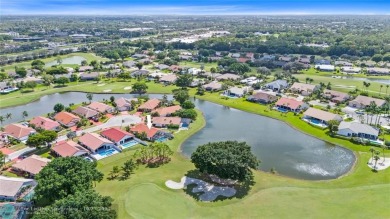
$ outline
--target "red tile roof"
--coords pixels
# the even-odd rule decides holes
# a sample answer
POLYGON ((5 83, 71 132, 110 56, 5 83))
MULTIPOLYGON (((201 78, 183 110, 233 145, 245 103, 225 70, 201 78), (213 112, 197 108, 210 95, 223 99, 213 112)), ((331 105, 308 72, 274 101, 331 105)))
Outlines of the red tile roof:
POLYGON ((2 148, 0 148, 0 153, 1 151, 4 155, 8 155, 14 152, 16 152, 8 148, 4 147, 2 148))
POLYGON ((68 124, 74 120, 80 120, 80 118, 79 117, 68 112, 63 112, 65 111, 57 113, 54 117, 55 120, 63 124, 68 124))
POLYGON ((178 105, 174 105, 174 106, 159 108, 153 111, 153 112, 157 112, 160 116, 164 116, 169 115, 176 112, 177 111, 182 109, 182 107, 178 105))
POLYGON ((99 102, 93 102, 87 106, 88 108, 101 112, 99 113, 104 113, 113 109, 114 108, 106 104, 99 102))
POLYGON ((20 124, 10 124, 4 127, 4 132, 13 137, 18 139, 29 136, 31 133, 35 133, 36 131, 30 127, 25 126, 20 124))
POLYGON ((30 121, 30 124, 33 124, 36 128, 40 128, 46 130, 51 130, 56 128, 60 126, 60 124, 58 122, 45 117, 39 116, 34 118, 30 121))
POLYGON ((133 137, 134 135, 130 133, 115 127, 104 130, 100 133, 102 136, 107 138, 111 140, 111 141, 118 142, 126 136, 130 136, 133 137))
POLYGON ((289 109, 294 109, 294 110, 299 108, 302 104, 305 104, 301 101, 295 100, 296 99, 291 99, 283 97, 279 99, 275 104, 277 106, 285 106, 291 108, 289 109))
POLYGON ((149 129, 147 125, 142 123, 140 124, 138 124, 130 129, 131 132, 136 133, 141 133, 145 132, 148 138, 152 138, 159 130, 159 129, 152 127, 149 129))
POLYGON ((87 151, 78 144, 76 142, 69 140, 71 141, 63 141, 56 144, 56 145, 51 149, 62 157, 66 157, 73 156, 78 152, 83 152, 84 150, 85 154, 87 151))
POLYGON ((21 170, 25 172, 27 172, 34 175, 40 172, 43 168, 43 167, 47 165, 50 161, 49 159, 43 158, 37 155, 33 155, 29 157, 28 157, 23 160, 12 165, 13 168, 21 170))
POLYGON ((85 134, 79 138, 80 143, 81 143, 87 147, 92 150, 95 150, 99 148, 104 144, 112 144, 112 142, 107 139, 102 137, 99 135, 95 133, 87 133, 85 134))
POLYGON ((173 125, 180 125, 181 122, 181 118, 179 117, 153 117, 152 119, 152 123, 155 124, 159 124, 168 125, 172 124, 173 125))
POLYGON ((157 108, 160 103, 160 100, 156 99, 151 99, 149 100, 140 106, 139 105, 139 109, 143 110, 147 109, 145 110, 152 110, 156 108, 157 108))

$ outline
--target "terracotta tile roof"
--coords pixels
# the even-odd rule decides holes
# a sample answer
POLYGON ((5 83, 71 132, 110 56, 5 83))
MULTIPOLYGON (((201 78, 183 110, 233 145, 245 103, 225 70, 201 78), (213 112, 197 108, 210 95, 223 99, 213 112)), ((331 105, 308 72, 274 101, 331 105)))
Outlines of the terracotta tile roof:
POLYGON ((102 137, 99 135, 95 133, 87 133, 85 134, 79 138, 79 142, 87 147, 92 150, 95 150, 102 146, 104 144, 112 144, 112 142, 107 139, 102 137))
POLYGON ((57 113, 54 117, 54 119, 60 123, 64 124, 68 124, 74 120, 80 120, 80 118, 79 117, 68 112, 63 112, 65 111, 57 113))
POLYGON ((294 110, 299 108, 300 106, 304 104, 302 101, 294 100, 296 99, 291 99, 283 97, 279 99, 275 104, 277 106, 285 106, 291 108, 289 109, 294 109, 294 110))
POLYGON ((35 133, 36 131, 30 127, 25 126, 20 124, 10 124, 4 127, 4 132, 13 137, 19 139, 27 136, 31 134, 31 133, 35 133))
POLYGON ((341 121, 342 119, 343 118, 339 115, 335 114, 325 111, 314 108, 308 108, 304 113, 305 116, 307 116, 322 120, 327 122, 331 120, 336 120, 341 121))
POLYGON ((153 117, 152 119, 152 123, 155 124, 160 124, 167 125, 171 124, 174 125, 180 125, 181 121, 181 118, 179 117, 153 117))
POLYGON ((295 82, 290 88, 290 89, 302 91, 314 91, 316 87, 316 85, 308 84, 301 83, 295 82))
POLYGON ((115 127, 104 130, 100 133, 102 136, 107 138, 111 140, 111 141, 118 142, 126 136, 130 136, 133 137, 134 135, 130 133, 115 127))
POLYGON ((87 151, 81 146, 75 142, 70 140, 69 141, 65 141, 59 142, 51 149, 62 157, 66 157, 73 156, 78 152, 82 152, 87 153, 87 151))
POLYGON ((60 126, 60 124, 58 122, 45 117, 39 116, 34 118, 30 121, 30 124, 33 124, 36 128, 40 128, 46 130, 51 130, 56 128, 60 126))
POLYGON ((33 155, 31 156, 26 158, 12 165, 13 168, 21 170, 25 172, 27 172, 34 175, 40 172, 43 168, 43 167, 47 165, 50 161, 49 159, 43 158, 37 155, 33 155))
POLYGON ((89 108, 97 111, 101 113, 107 113, 105 112, 109 111, 113 109, 113 107, 103 103, 99 102, 93 102, 87 106, 89 108))
POLYGON ((381 106, 385 104, 387 102, 384 100, 375 98, 364 96, 359 95, 359 96, 356 97, 353 101, 354 101, 362 105, 367 106, 371 104, 371 102, 376 102, 374 103, 378 106, 381 106))
POLYGON ((152 126, 150 130, 147 125, 142 123, 140 124, 138 124, 130 129, 131 132, 136 133, 141 133, 145 132, 148 138, 152 138, 159 130, 159 129, 153 127, 152 126))
POLYGON ((127 99, 122 97, 121 98, 115 99, 114 103, 115 102, 118 108, 119 107, 131 106, 131 99, 127 99))
POLYGON ((2 148, 0 148, 0 153, 1 151, 4 155, 8 155, 14 152, 16 152, 8 148, 4 147, 2 148))
POLYGON ((80 106, 78 107, 74 110, 72 111, 73 113, 86 118, 90 118, 98 115, 100 113, 97 111, 86 107, 80 106))
POLYGON ((151 99, 141 105, 140 107, 139 105, 139 109, 143 110, 147 109, 145 110, 152 110, 156 108, 157 108, 160 103, 160 100, 156 99, 151 99))
POLYGON ((177 111, 182 109, 182 107, 178 105, 174 105, 174 106, 159 108, 153 111, 153 112, 157 112, 159 115, 160 116, 164 116, 169 115, 176 112, 177 111))

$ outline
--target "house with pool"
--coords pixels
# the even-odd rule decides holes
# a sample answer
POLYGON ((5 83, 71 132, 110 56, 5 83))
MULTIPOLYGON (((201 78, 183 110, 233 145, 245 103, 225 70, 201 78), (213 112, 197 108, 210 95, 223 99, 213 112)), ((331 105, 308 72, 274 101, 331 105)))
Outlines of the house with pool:
POLYGON ((269 104, 274 102, 278 100, 278 97, 275 95, 271 93, 268 93, 260 91, 260 92, 255 93, 247 98, 248 101, 264 104, 269 104))
POLYGON ((111 141, 103 137, 96 133, 86 133, 79 138, 79 143, 91 152, 91 157, 97 160, 99 160, 112 155, 115 154, 119 153, 121 150, 111 141))
POLYGON ((0 201, 9 201, 14 202, 19 199, 22 199, 27 195, 34 189, 37 184, 35 180, 31 179, 27 179, 10 177, 0 176, 0 201))
POLYGON ((372 103, 375 103, 376 106, 379 107, 383 106, 386 102, 385 100, 371 97, 359 95, 355 99, 350 101, 348 106, 359 109, 363 109, 368 106, 372 103))
POLYGON ((310 96, 314 91, 319 90, 319 86, 317 85, 307 84, 296 82, 290 87, 290 90, 294 93, 298 93, 304 96, 310 96))
POLYGON ((228 97, 235 98, 239 98, 245 96, 251 89, 251 87, 232 87, 228 89, 229 90, 224 91, 223 95, 228 97))
POLYGON ((63 111, 58 113, 54 116, 54 119, 62 125, 66 127, 72 127, 74 126, 81 120, 80 117, 77 116, 73 114, 68 112, 63 111))
POLYGON ((348 122, 342 121, 339 126, 337 134, 340 135, 348 137, 356 137, 369 140, 376 141, 378 138, 379 134, 379 130, 369 125, 360 123, 358 122, 348 122))
POLYGON ((173 127, 174 126, 178 128, 181 128, 182 122, 180 117, 154 117, 153 116, 152 121, 153 126, 161 128, 173 127))
POLYGON ((303 120, 311 124, 325 128, 330 120, 335 120, 340 122, 344 120, 343 119, 340 115, 331 113, 329 112, 314 108, 308 108, 304 113, 303 120))
POLYGON ((167 140, 173 138, 173 135, 167 132, 165 132, 157 128, 153 127, 149 128, 146 124, 140 123, 130 128, 130 131, 135 134, 138 135, 145 133, 145 136, 148 141, 151 141, 162 142, 167 140))
POLYGON ((56 156, 61 157, 70 157, 74 156, 78 157, 87 156, 89 153, 90 152, 77 143, 71 140, 67 140, 69 141, 63 141, 56 143, 56 145, 55 146, 51 148, 51 150, 56 156))
POLYGON ((292 99, 284 97, 282 97, 275 103, 275 107, 278 111, 285 112, 290 112, 288 111, 295 112, 299 112, 308 108, 309 108, 309 105, 304 102, 296 100, 297 99, 292 99))
POLYGON ((82 106, 77 107, 75 110, 72 111, 72 112, 77 115, 88 119, 95 119, 99 116, 99 112, 95 110, 82 106))
POLYGON ((323 93, 323 96, 328 99, 335 103, 342 103, 350 99, 350 95, 349 94, 337 91, 325 89, 323 93))
POLYGON ((114 111, 114 107, 108 105, 100 102, 93 102, 87 106, 89 109, 93 109, 93 110, 97 111, 102 114, 111 113, 115 112, 114 111))
POLYGON ((139 143, 135 138, 134 134, 127 132, 121 129, 116 127, 111 127, 113 128, 109 128, 101 132, 100 135, 114 143, 118 146, 119 146, 123 149, 131 147, 139 143))
POLYGON ((153 113, 151 114, 155 113, 159 115, 160 116, 164 117, 169 116, 178 111, 182 109, 182 107, 178 105, 174 105, 174 106, 165 107, 159 108, 151 112, 153 113))

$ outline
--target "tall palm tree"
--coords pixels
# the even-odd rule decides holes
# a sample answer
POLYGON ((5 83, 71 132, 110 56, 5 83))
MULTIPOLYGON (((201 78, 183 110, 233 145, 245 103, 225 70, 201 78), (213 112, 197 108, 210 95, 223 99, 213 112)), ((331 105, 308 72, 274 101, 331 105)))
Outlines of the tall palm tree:
POLYGON ((22 114, 23 120, 27 119, 25 118, 28 117, 28 112, 27 111, 23 111, 22 114))
POLYGON ((369 150, 372 154, 371 160, 373 160, 375 149, 371 147, 369 150))
POLYGON ((5 119, 11 119, 12 118, 12 114, 11 113, 7 113, 5 117, 7 118, 5 119))
POLYGON ((390 85, 386 85, 386 97, 387 95, 388 89, 390 85))
POLYGON ((382 164, 384 164, 385 160, 385 149, 386 149, 389 147, 385 145, 381 145, 383 158, 382 164))
POLYGON ((381 91, 383 87, 383 85, 380 85, 380 88, 379 95, 381 95, 381 91))
POLYGON ((375 160, 374 170, 376 170, 377 163, 380 158, 379 156, 380 152, 379 151, 375 151, 374 161, 375 160))
POLYGON ((4 124, 3 123, 5 120, 3 116, 0 116, 0 124, 4 124))
POLYGON ((91 93, 87 93, 86 96, 90 103, 91 103, 92 99, 93 99, 93 94, 91 93))

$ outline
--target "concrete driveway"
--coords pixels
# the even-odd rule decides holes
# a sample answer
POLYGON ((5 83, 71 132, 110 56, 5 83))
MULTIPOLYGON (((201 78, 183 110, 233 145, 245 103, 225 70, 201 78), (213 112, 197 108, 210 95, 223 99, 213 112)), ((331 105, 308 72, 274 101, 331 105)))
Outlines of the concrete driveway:
MULTIPOLYGON (((121 115, 110 118, 106 123, 89 128, 83 130, 77 131, 76 130, 76 135, 80 137, 82 133, 89 133, 94 132, 108 128, 113 127, 128 126, 128 125, 140 123, 142 121, 140 117, 132 115, 121 115)), ((60 136, 57 138, 57 142, 62 141, 67 139, 67 135, 62 135, 64 136, 60 136)))

